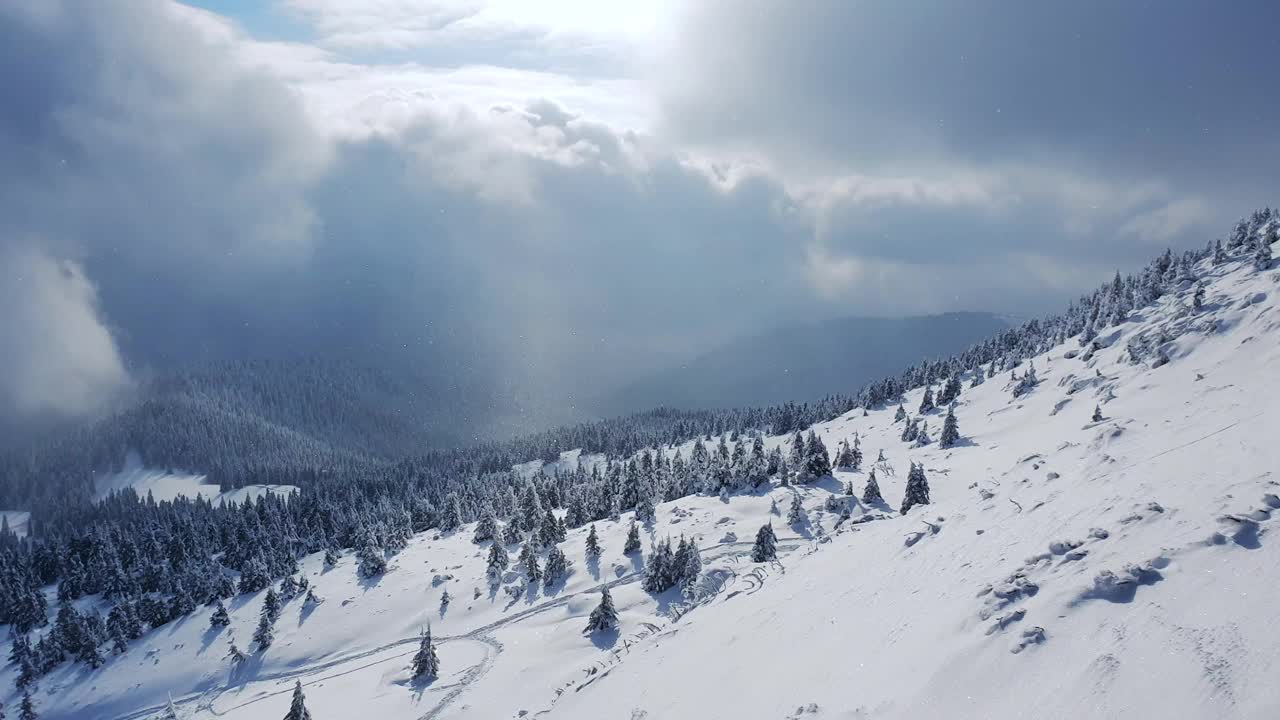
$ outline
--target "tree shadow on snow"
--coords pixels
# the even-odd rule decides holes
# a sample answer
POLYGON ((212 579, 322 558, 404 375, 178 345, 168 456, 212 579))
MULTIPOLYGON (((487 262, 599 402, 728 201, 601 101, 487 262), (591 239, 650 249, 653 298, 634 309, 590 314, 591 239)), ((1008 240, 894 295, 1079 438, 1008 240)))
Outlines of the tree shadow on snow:
POLYGON ((607 651, 612 649, 617 643, 620 637, 620 632, 616 629, 597 631, 589 634, 589 638, 594 646, 601 650, 607 651))
POLYGON ((204 654, 209 648, 223 633, 223 631, 229 629, 219 626, 211 626, 204 631, 202 638, 202 643, 200 649, 197 654, 204 654))
POLYGON ((598 558, 593 559, 587 558, 586 565, 588 571, 597 582, 600 578, 600 562, 598 558))

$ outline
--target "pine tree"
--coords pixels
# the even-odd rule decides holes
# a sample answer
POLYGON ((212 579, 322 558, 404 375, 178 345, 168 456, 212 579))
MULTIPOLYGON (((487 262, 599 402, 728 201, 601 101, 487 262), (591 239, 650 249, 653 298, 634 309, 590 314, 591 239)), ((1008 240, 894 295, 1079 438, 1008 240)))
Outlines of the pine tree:
POLYGON ((917 505, 929 504, 929 486, 922 466, 913 462, 908 477, 905 494, 900 513, 905 515, 911 508, 917 505))
POLYGON ((931 386, 926 386, 920 405, 918 409, 918 414, 923 415, 935 409, 935 404, 933 391, 931 386))
POLYGON ((313 607, 322 603, 323 599, 314 593, 314 588, 309 587, 303 601, 304 606, 313 607))
POLYGON ((553 546, 548 553, 544 571, 544 585, 549 588, 553 586, 560 580, 568 574, 571 564, 561 549, 557 546, 553 546))
POLYGON ((792 499, 787 518, 788 524, 794 526, 802 524, 807 520, 807 515, 801 503, 800 494, 797 492, 792 494, 792 499))
POLYGON ((590 526, 588 535, 586 539, 586 557, 591 561, 598 561, 602 553, 602 549, 599 543, 597 532, 593 522, 590 526))
POLYGON ((1225 263, 1227 259, 1227 257, 1220 238, 1214 241, 1212 253, 1212 264, 1216 266, 1225 263))
POLYGON ((442 614, 448 607, 452 599, 450 594, 447 588, 445 588, 441 595, 440 604, 440 610, 442 614))
POLYGON ((260 652, 265 650, 270 647, 274 639, 273 621, 269 614, 264 606, 259 622, 253 636, 253 640, 257 645, 260 652))
POLYGON ((538 558, 532 542, 526 542, 522 549, 519 559, 519 562, 523 565, 527 581, 531 584, 537 583, 542 578, 542 572, 538 563, 538 558))
POLYGON ((506 545, 512 545, 519 544, 523 539, 522 533, 519 524, 514 517, 506 525, 503 531, 502 543, 506 545))
POLYGON ((300 681, 296 679, 289 712, 284 718, 284 720, 313 720, 309 711, 305 706, 305 698, 300 681))
POLYGON ((1201 282, 1196 284, 1195 290, 1193 296, 1193 308, 1196 310, 1202 310, 1203 308, 1205 296, 1205 289, 1204 284, 1201 282))
POLYGON ((210 628, 227 627, 230 623, 230 619, 226 607, 220 599, 216 605, 215 610, 210 618, 210 628))
POLYGON ((419 649, 412 660, 412 677, 416 680, 422 679, 433 680, 439 676, 439 661, 429 625, 421 634, 419 649))
POLYGON ((341 553, 334 547, 330 546, 325 549, 323 560, 323 564, 328 568, 332 568, 337 563, 341 553))
POLYGON ((771 525, 766 524, 758 530, 752 552, 751 558, 753 562, 764 562, 775 559, 777 554, 776 549, 776 544, 777 540, 771 525))
POLYGON ((1092 422, 1098 422, 1103 421, 1104 417, 1100 409, 1100 405, 1096 403, 1095 408, 1092 417, 1092 422))
POLYGON ((923 421, 920 426, 915 438, 914 445, 917 447, 922 447, 929 444, 931 441, 929 434, 927 421, 923 421))
POLYGON ((509 565, 509 556, 504 546, 499 543, 495 542, 491 544, 487 562, 487 574, 491 582, 496 583, 501 577, 509 565))
POLYGON ((473 543, 479 543, 494 539, 498 531, 498 521, 492 505, 487 505, 485 509, 476 525, 473 537, 473 543))
POLYGON ((883 502, 883 498, 877 481, 874 468, 870 472, 862 496, 862 503, 869 505, 883 502))
POLYGON ((1274 226, 1266 233, 1260 233, 1256 240, 1253 255, 1253 263, 1255 268, 1260 271, 1268 270, 1271 266, 1272 256, 1272 252, 1271 247, 1273 242, 1277 241, 1277 231, 1274 226))
POLYGON ((229 650, 226 656, 232 663, 233 665, 237 665, 243 662, 247 658, 234 642, 231 642, 229 650))
POLYGON ((641 545, 639 531, 638 527, 633 519, 630 525, 624 547, 624 555, 631 555, 637 552, 641 549, 641 545))
POLYGON ((907 414, 901 402, 900 402, 897 407, 894 418, 895 423, 905 420, 907 418, 907 414))
POLYGON ((645 570, 645 576, 642 582, 642 587, 646 592, 659 593, 669 589, 676 582, 680 568, 676 567, 674 554, 671 549, 670 540, 666 539, 653 547, 648 559, 645 570))
POLYGON ((831 474, 830 460, 825 445, 819 436, 811 429, 806 445, 805 474, 808 479, 817 479, 831 474))
POLYGON ((265 597, 262 608, 262 612, 269 617, 273 624, 279 617, 281 610, 281 604, 280 599, 273 587, 270 587, 265 597))
POLYGON ((20 705, 19 720, 38 720, 38 714, 35 707, 35 704, 28 690, 24 690, 20 705))
POLYGON ((387 565, 384 551, 375 542, 372 531, 366 531, 362 546, 357 553, 359 571, 362 576, 370 578, 383 574, 386 570, 387 565))
POLYGON ((618 616, 611 597, 608 587, 604 585, 601 589, 601 600, 599 604, 591 613, 584 634, 609 631, 617 627, 618 621, 618 616))
POLYGON ((950 448, 961 438, 958 429, 958 424, 954 412, 954 406, 950 406, 948 410, 939 439, 939 447, 944 448, 950 448))
POLYGON ((790 470, 797 472, 802 472, 806 454, 806 445, 803 436, 798 430, 792 440, 789 461, 790 470))

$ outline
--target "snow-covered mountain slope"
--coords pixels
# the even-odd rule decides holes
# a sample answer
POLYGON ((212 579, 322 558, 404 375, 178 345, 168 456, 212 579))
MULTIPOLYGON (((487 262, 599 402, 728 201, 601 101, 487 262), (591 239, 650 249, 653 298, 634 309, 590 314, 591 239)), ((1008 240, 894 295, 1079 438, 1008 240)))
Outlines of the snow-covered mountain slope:
POLYGON ((296 485, 248 485, 225 492, 216 484, 207 483, 207 475, 182 472, 174 472, 145 467, 136 453, 129 452, 122 470, 103 477, 95 482, 95 496, 98 501, 115 492, 130 488, 143 497, 150 495, 156 502, 171 501, 178 497, 202 497, 216 503, 227 502, 242 502, 253 499, 264 493, 288 494, 297 491, 296 485))
MULTIPOLYGON (((857 433, 868 461, 861 472, 840 472, 816 483, 728 497, 693 497, 661 505, 647 539, 692 537, 703 550, 705 600, 691 607, 673 590, 654 597, 639 587, 643 558, 621 554, 630 517, 596 523, 605 551, 598 566, 584 558, 585 528, 571 530, 562 547, 575 566, 565 583, 511 595, 523 585, 514 569, 497 591, 485 579, 486 544, 471 543, 472 529, 417 535, 381 578, 362 579, 351 556, 326 569, 317 555, 301 564, 323 604, 287 601, 271 647, 236 668, 224 658, 232 640, 247 653, 265 592, 233 599, 229 628, 209 629, 207 609, 153 631, 95 671, 69 663, 41 679, 36 699, 45 718, 163 718, 168 699, 187 720, 271 720, 284 716, 299 680, 314 718, 727 718, 1112 718, 1134 710, 1156 718, 1279 718, 1280 625, 1275 622, 1280 573, 1280 476, 1280 391, 1274 382, 1280 362, 1280 273, 1231 264, 1209 269, 1203 310, 1192 310, 1192 289, 1172 294, 1097 340, 1103 348, 1085 353, 1074 340, 1032 360, 1040 384, 1015 400, 1007 371, 963 392, 955 409, 963 440, 951 449, 904 444, 893 407, 849 414, 815 427, 829 448, 857 433), (873 464, 889 506, 898 507, 912 462, 924 466, 933 502, 900 516, 886 506, 867 508, 843 495, 844 482, 861 490, 873 464), (443 674, 426 686, 410 683, 408 666, 421 628, 429 623, 437 640, 443 674), (618 634, 587 637, 581 632, 604 584, 610 585, 622 619, 618 634), (757 528, 771 521, 780 539, 779 562, 754 564, 748 554, 757 528), (1131 340, 1163 335, 1164 364, 1131 363, 1126 348, 1131 340), (798 491, 810 522, 791 528, 782 516, 798 491), (852 519, 839 525, 828 505, 852 502, 852 519)), ((917 389, 904 402, 913 415, 922 395, 917 389)), ((935 438, 943 413, 926 417, 935 438)), ((11 688, 15 668, 7 666, 0 682, 11 688)))

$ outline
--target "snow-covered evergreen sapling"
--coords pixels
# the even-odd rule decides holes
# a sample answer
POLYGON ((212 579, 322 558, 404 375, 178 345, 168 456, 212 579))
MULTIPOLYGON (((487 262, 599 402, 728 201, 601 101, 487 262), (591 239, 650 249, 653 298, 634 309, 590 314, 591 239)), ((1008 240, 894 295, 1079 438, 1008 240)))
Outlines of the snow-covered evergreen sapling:
POLYGON ((491 544, 487 562, 487 575, 491 583, 497 583, 500 578, 509 565, 509 557, 505 547, 501 544, 496 542, 491 544))
POLYGON ((883 498, 877 481, 874 467, 869 474, 868 479, 863 492, 862 499, 863 503, 869 505, 883 502, 883 498))
POLYGON ((214 612, 210 617, 210 628, 216 628, 225 627, 230 624, 230 620, 228 612, 223 602, 219 600, 216 605, 214 612))
POLYGON ((309 711, 305 706, 305 696, 303 692, 300 680, 296 680, 289 712, 284 718, 284 720, 313 720, 309 711))
POLYGON ((441 612, 447 609, 451 601, 451 596, 447 588, 445 588, 441 596, 440 601, 440 608, 441 612))
POLYGON ((1093 422, 1098 422, 1103 421, 1104 417, 1100 409, 1100 404, 1096 404, 1093 412, 1092 419, 1093 422))
POLYGON ((907 418, 907 414, 901 402, 900 402, 897 407, 894 418, 895 423, 905 420, 907 418))
POLYGON ((264 608, 263 612, 261 613, 259 622, 253 636, 253 640, 257 646, 259 651, 263 651, 270 647, 274 639, 274 632, 271 618, 264 608))
POLYGON ((751 558, 753 562, 764 562, 775 559, 777 554, 776 549, 776 545, 777 541, 776 536, 770 524, 766 524, 758 530, 752 550, 751 558))
POLYGON ((954 411, 954 404, 948 410, 939 439, 939 447, 944 448, 951 448, 960 438, 957 420, 954 411))
POLYGON ((935 409, 934 394, 931 386, 926 386, 920 405, 918 409, 918 414, 925 414, 935 409))
POLYGON ((29 690, 24 689, 19 711, 19 720, 39 720, 34 701, 31 696, 29 690))
POLYGON ((526 542, 522 549, 519 559, 519 561, 523 567, 527 581, 532 584, 538 582, 542 576, 542 572, 539 566, 537 554, 535 550, 532 542, 526 542))
POLYGON ((598 561, 602 553, 602 549, 599 543, 596 527, 593 522, 589 528, 589 530, 585 545, 585 555, 589 561, 598 561))
POLYGON ((421 632, 419 648, 412 661, 412 677, 416 680, 423 679, 432 680, 438 677, 440 667, 437 652, 432 638, 430 626, 421 632))
POLYGON ((631 555, 641 550, 641 545, 639 531, 638 527, 633 519, 630 525, 624 547, 624 555, 631 555))
POLYGON ((553 546, 549 551, 545 565, 544 574, 544 585, 549 588, 553 586, 568 574, 571 567, 571 563, 567 558, 561 549, 557 546, 553 546))
POLYGON ((1202 310, 1203 308, 1205 296, 1205 285, 1201 282, 1196 285, 1193 297, 1193 308, 1196 310, 1202 310))
POLYGON ((617 627, 618 621, 618 616, 611 597, 608 587, 601 587, 601 601, 590 615, 584 634, 609 631, 617 627))
POLYGON ((802 505, 799 493, 793 493, 792 500, 787 517, 787 522, 789 525, 796 526, 804 524, 807 520, 807 515, 802 505))
POLYGON ((900 510, 901 514, 905 514, 913 507, 917 505, 929 504, 929 488, 927 479, 922 465, 912 462, 909 473, 903 502, 900 510))
POLYGON ((230 660, 235 666, 241 663, 247 658, 234 642, 231 642, 226 658, 230 660))

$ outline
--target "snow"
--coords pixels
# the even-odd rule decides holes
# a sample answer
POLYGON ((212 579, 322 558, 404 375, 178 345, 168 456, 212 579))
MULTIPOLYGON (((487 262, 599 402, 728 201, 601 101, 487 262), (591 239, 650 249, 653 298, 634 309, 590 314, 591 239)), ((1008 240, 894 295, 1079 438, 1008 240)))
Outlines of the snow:
MULTIPOLYGON (((642 560, 620 555, 630 517, 595 523, 605 552, 598 567, 587 565, 583 550, 587 527, 571 531, 562 546, 575 568, 563 586, 511 598, 484 580, 486 546, 471 543, 471 529, 418 534, 379 579, 360 579, 349 554, 328 570, 312 555, 300 563, 324 603, 308 610, 298 598, 286 603, 273 646, 234 671, 224 657, 231 638, 247 653, 264 592, 234 599, 229 629, 208 630, 209 608, 153 631, 95 672, 67 664, 42 679, 37 696, 44 718, 157 718, 170 693, 187 720, 273 720, 286 714, 294 681, 301 680, 313 715, 319 718, 716 718, 1058 718, 1142 716, 1190 718, 1280 718, 1280 690, 1273 678, 1280 656, 1280 625, 1273 620, 1280 559, 1272 533, 1280 507, 1278 423, 1280 347, 1277 276, 1232 264, 1212 270, 1204 312, 1190 312, 1190 288, 1133 318, 1086 362, 1074 340, 1033 360, 1040 384, 1014 400, 1007 371, 962 394, 956 410, 963 442, 950 449, 901 443, 893 407, 849 414, 816 427, 829 449, 858 433, 868 469, 882 448, 888 460, 876 473, 890 507, 901 501, 910 461, 924 464, 933 501, 906 514, 860 506, 840 529, 822 505, 849 480, 860 493, 867 473, 837 472, 834 480, 731 497, 692 497, 661 505, 646 541, 685 534, 701 546, 712 596, 689 608, 674 590, 653 598, 638 587, 642 560), (1159 369, 1124 359, 1129 339, 1161 327, 1183 328, 1159 369), (410 683, 408 667, 421 629, 429 622, 437 640, 443 677, 424 687, 410 683), (616 635, 585 637, 580 632, 607 582, 622 620, 616 635), (779 562, 750 563, 750 540, 766 521, 779 536, 779 562), (785 514, 793 492, 800 492, 812 524, 796 530, 770 511, 774 501, 785 514), (447 587, 453 602, 442 611, 439 597, 447 587), (1094 404, 1101 404, 1104 420, 1091 422, 1094 404)), ((918 389, 904 403, 913 416, 921 396, 918 389)), ((12 687, 12 666, 0 670, 2 687, 12 687)), ((945 408, 928 418, 935 438, 945 408)))
POLYGON ((298 489, 294 485, 248 485, 223 493, 218 485, 206 483, 206 475, 176 471, 171 471, 145 467, 138 455, 132 451, 127 453, 124 467, 118 472, 107 475, 95 482, 96 499, 101 500, 113 493, 132 487, 143 498, 149 493, 157 502, 172 501, 180 497, 190 498, 204 497, 217 503, 232 501, 239 503, 256 498, 266 493, 291 494, 298 489))

